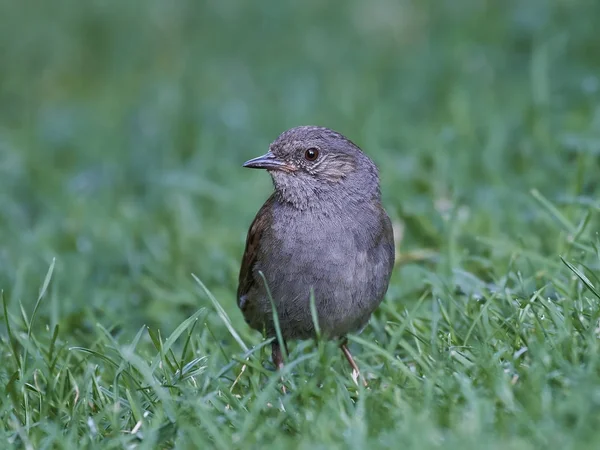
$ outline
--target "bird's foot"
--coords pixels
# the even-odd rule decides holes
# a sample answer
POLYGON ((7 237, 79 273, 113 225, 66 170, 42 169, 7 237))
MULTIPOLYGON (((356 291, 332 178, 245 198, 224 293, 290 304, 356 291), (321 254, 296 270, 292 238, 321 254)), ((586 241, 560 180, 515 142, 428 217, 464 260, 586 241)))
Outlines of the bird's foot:
MULTIPOLYGON (((284 366, 283 357, 280 346, 277 342, 273 342, 272 347, 272 359, 276 369, 281 372, 284 366)), ((283 377, 281 377, 281 390, 284 395, 288 393, 285 385, 285 381, 283 377)))
POLYGON ((364 388, 368 387, 368 384, 365 378, 361 374, 359 369, 352 355, 347 346, 347 339, 344 339, 340 345, 341 350, 352 368, 352 378, 356 385, 358 385, 358 379, 361 378, 364 388))

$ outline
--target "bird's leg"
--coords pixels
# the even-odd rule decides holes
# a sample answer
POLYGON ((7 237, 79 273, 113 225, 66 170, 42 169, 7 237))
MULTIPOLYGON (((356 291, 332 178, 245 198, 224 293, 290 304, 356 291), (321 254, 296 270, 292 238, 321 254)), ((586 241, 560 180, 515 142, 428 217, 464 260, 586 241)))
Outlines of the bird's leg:
POLYGON ((366 388, 368 386, 367 382, 365 378, 361 376, 358 366, 354 360, 350 351, 347 346, 347 339, 343 337, 342 343, 341 341, 340 347, 343 353, 353 370, 353 376, 355 379, 362 378, 363 384, 366 388))
POLYGON ((279 343, 275 340, 272 344, 272 359, 275 366, 277 370, 281 370, 282 369, 284 365, 283 361, 283 357, 279 343))
MULTIPOLYGON (((272 359, 275 366, 278 371, 282 370, 284 366, 283 357, 279 343, 275 340, 272 344, 272 359)), ((287 393, 284 383, 283 377, 281 378, 282 384, 282 393, 285 394, 287 393)), ((284 341, 284 345, 286 346, 286 352, 287 350, 287 345, 284 341)))

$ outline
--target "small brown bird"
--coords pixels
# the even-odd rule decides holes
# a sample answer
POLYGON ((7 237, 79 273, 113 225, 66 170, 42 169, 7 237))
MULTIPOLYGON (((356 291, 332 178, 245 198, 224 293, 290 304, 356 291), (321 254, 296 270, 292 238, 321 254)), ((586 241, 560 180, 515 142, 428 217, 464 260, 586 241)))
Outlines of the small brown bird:
MULTIPOLYGON (((284 132, 271 144, 267 154, 245 162, 244 167, 266 169, 273 179, 275 191, 258 212, 249 230, 239 277, 238 305, 251 328, 266 332, 267 338, 276 336, 271 298, 275 307, 284 344, 288 339, 310 339, 316 334, 311 307, 311 292, 314 298, 320 332, 326 338, 341 339, 341 349, 358 377, 359 371, 347 347, 346 333, 361 332, 386 293, 394 264, 394 237, 390 220, 381 204, 378 171, 373 162, 352 142, 339 133, 323 127, 301 126, 284 132)), ((273 362, 277 368, 283 368, 283 359, 279 343, 276 339, 272 345, 273 362)))

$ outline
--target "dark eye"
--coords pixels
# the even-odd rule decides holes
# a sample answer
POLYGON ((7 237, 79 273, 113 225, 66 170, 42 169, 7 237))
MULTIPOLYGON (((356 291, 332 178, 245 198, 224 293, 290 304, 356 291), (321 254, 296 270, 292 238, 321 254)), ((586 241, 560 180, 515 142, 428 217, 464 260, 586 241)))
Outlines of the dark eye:
POLYGON ((318 158, 319 154, 319 153, 318 149, 314 148, 310 148, 305 151, 305 159, 309 161, 314 161, 318 158))

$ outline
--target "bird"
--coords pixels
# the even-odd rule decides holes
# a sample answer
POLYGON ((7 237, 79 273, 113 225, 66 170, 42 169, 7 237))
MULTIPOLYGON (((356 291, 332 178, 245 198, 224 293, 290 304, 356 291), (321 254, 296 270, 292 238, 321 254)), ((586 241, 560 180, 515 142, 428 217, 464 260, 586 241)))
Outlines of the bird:
POLYGON ((271 346, 273 364, 278 369, 285 367, 281 346, 287 351, 287 341, 312 339, 319 336, 337 341, 356 378, 360 377, 360 371, 347 345, 347 334, 362 332, 374 311, 381 303, 387 291, 394 266, 395 254, 394 235, 391 221, 382 204, 378 169, 372 160, 354 143, 339 132, 321 126, 299 126, 283 132, 270 144, 268 153, 245 162, 242 167, 266 170, 272 178, 274 191, 259 210, 250 226, 240 268, 237 295, 238 305, 248 325, 273 339, 271 346), (274 319, 278 320, 280 333, 278 338, 274 319))

